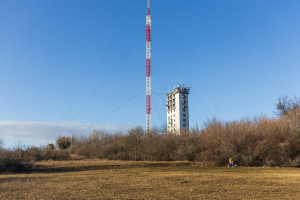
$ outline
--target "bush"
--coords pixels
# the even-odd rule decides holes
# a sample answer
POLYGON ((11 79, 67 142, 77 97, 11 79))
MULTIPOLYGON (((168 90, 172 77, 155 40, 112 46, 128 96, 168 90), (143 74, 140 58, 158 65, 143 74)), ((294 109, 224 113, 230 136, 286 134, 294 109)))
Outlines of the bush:
POLYGON ((66 150, 58 150, 54 149, 56 150, 47 150, 44 158, 46 160, 51 160, 60 161, 67 160, 69 159, 69 155, 70 155, 68 151, 66 150))
POLYGON ((1 151, 0 149, 0 173, 3 172, 23 172, 31 170, 33 166, 32 163, 24 159, 23 154, 24 153, 22 150, 12 151, 7 151, 2 149, 1 151))
POLYGON ((68 149, 71 145, 71 138, 69 137, 58 137, 56 141, 56 144, 58 148, 64 150, 64 149, 68 149))

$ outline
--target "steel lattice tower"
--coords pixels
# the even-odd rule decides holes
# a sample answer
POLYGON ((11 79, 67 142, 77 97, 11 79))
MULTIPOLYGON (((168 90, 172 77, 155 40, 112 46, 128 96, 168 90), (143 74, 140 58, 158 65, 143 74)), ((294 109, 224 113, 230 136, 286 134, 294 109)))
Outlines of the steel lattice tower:
POLYGON ((149 132, 150 132, 151 128, 151 25, 150 6, 150 0, 147 0, 147 7, 146 26, 146 131, 149 132))

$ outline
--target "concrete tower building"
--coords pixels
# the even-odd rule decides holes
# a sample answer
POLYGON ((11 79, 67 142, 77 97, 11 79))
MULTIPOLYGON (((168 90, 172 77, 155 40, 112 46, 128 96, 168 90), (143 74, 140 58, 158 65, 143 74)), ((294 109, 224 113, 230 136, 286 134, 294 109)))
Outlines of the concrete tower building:
POLYGON ((168 132, 172 132, 176 134, 180 134, 181 131, 185 130, 189 130, 189 112, 188 95, 190 91, 190 87, 186 87, 183 85, 181 86, 177 85, 173 90, 167 94, 167 103, 166 107, 167 111, 167 130, 168 132))

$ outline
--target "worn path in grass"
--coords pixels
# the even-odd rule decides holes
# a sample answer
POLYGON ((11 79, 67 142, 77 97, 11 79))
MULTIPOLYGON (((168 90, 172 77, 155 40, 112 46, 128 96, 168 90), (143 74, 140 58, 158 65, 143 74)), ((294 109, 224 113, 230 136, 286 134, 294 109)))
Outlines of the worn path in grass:
POLYGON ((204 168, 195 163, 181 162, 131 162, 87 160, 80 161, 46 162, 38 163, 39 169, 36 173, 24 174, 4 174, 0 175, 0 199, 261 199, 300 199, 300 168, 252 168, 248 167, 228 168, 224 167, 220 168, 204 168))

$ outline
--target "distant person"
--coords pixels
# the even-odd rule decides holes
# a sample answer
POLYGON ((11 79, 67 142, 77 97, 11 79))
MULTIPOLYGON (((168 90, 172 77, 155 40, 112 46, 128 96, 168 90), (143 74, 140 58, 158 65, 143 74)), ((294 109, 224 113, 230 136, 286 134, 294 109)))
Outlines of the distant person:
POLYGON ((232 167, 236 166, 233 160, 231 159, 233 158, 229 158, 229 160, 228 167, 232 166, 232 167))

